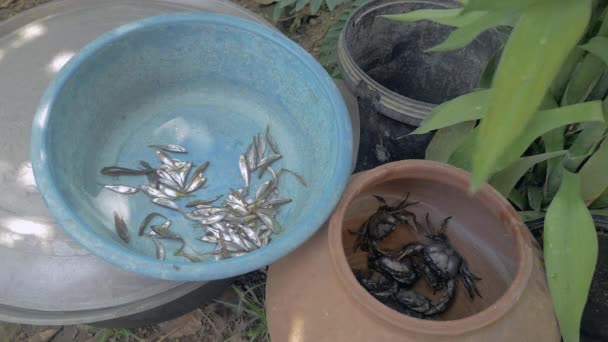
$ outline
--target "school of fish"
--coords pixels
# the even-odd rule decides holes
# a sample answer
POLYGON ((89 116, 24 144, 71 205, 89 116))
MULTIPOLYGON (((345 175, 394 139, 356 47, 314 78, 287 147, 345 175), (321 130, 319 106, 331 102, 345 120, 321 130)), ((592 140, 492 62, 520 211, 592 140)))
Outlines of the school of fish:
MULTIPOLYGON (((267 245, 272 240, 272 235, 280 232, 282 228, 276 218, 279 208, 292 202, 290 198, 281 197, 279 191, 279 178, 286 173, 292 176, 306 188, 306 180, 296 172, 283 168, 278 171, 273 170, 273 164, 283 157, 267 125, 265 132, 254 135, 251 143, 243 154, 239 155, 238 165, 244 186, 238 189, 228 189, 227 193, 207 198, 192 199, 182 207, 177 202, 184 198, 190 198, 206 184, 208 178, 203 174, 211 164, 207 161, 196 167, 193 162, 172 158, 177 154, 187 155, 187 149, 175 144, 147 146, 154 149, 160 164, 157 168, 144 161, 139 161, 140 167, 136 169, 114 166, 101 168, 101 175, 114 177, 133 176, 146 176, 147 182, 136 187, 122 184, 104 184, 106 190, 125 195, 132 195, 142 192, 160 209, 176 211, 202 229, 204 233, 198 240, 215 245, 213 252, 198 253, 189 241, 171 230, 172 221, 160 212, 151 212, 142 221, 137 232, 137 236, 151 239, 155 246, 157 259, 164 260, 166 256, 164 240, 179 241, 181 246, 173 253, 194 262, 200 262, 213 258, 217 260, 242 255, 267 245), (259 180, 267 173, 271 176, 253 191, 251 185, 255 171, 259 180)), ((131 242, 131 233, 121 214, 113 211, 115 230, 120 239, 126 243, 131 242)))

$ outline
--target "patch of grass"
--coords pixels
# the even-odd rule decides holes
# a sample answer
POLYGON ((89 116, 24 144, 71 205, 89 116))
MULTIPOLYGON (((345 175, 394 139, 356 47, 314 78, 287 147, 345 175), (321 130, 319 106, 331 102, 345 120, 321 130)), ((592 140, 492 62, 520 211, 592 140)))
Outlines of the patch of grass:
POLYGON ((238 304, 216 301, 235 310, 239 318, 243 321, 245 326, 242 332, 229 337, 226 341, 233 341, 241 338, 245 338, 249 341, 270 341, 267 322, 264 300, 260 298, 256 295, 256 290, 260 287, 266 286, 262 283, 242 289, 234 285, 233 288, 238 297, 238 304))
POLYGON ((89 327, 88 332, 93 335, 95 342, 129 342, 133 341, 138 342, 144 342, 144 340, 140 338, 128 329, 117 329, 103 328, 89 327))

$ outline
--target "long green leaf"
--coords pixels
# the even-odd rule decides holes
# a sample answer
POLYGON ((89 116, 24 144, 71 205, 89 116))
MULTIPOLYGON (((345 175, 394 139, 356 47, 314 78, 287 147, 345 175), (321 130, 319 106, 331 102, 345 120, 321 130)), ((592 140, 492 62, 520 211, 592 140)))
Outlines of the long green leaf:
POLYGON ((561 101, 565 90, 572 76, 572 74, 581 61, 585 52, 581 49, 573 49, 570 53, 568 57, 562 66, 558 74, 555 78, 550 88, 552 94, 561 101))
POLYGON ((343 0, 326 0, 327 5, 329 10, 332 11, 333 11, 336 6, 343 2, 343 0))
POLYGON ((549 87, 569 53, 584 32, 591 14, 591 0, 578 0, 576 1, 553 1, 543 2, 530 7, 526 10, 515 27, 506 46, 493 82, 492 92, 487 112, 479 127, 479 142, 475 149, 471 186, 474 191, 490 177, 495 168, 498 160, 521 135, 535 112, 540 105, 549 87))
POLYGON ((526 222, 532 221, 537 219, 545 217, 545 213, 544 212, 532 211, 520 211, 519 214, 523 221, 526 222))
POLYGON ((482 72, 480 77, 479 86, 481 88, 490 88, 492 83, 493 78, 499 62, 502 51, 496 51, 487 63, 482 72))
POLYGON ((437 22, 437 20, 444 18, 452 18, 460 15, 462 8, 455 8, 453 9, 425 9, 417 10, 399 14, 382 15, 382 17, 392 20, 403 22, 414 22, 422 20, 429 20, 437 22))
POLYGON ((448 161, 449 164, 470 172, 472 168, 472 156, 475 146, 477 139, 478 131, 477 127, 471 131, 460 145, 452 154, 449 158, 448 161))
POLYGON ((285 8, 290 6, 294 4, 295 4, 296 0, 281 0, 276 4, 281 8, 285 8))
POLYGON ((585 44, 579 47, 591 53, 608 65, 608 37, 596 36, 591 39, 590 41, 585 44))
POLYGON ((608 188, 608 140, 604 140, 597 151, 591 156, 581 169, 579 173, 581 178, 581 192, 584 202, 588 204, 592 203, 601 196, 604 190, 608 188))
POLYGON ((581 125, 581 131, 570 148, 568 157, 565 161, 565 167, 572 171, 577 171, 583 161, 594 152, 606 135, 607 128, 606 123, 599 123, 586 122, 581 125))
MULTIPOLYGON (((548 132, 542 135, 542 139, 545 147, 545 152, 552 152, 556 151, 563 150, 565 141, 564 136, 564 127, 559 127, 548 132)), ((547 170, 543 188, 543 197, 546 199, 545 204, 548 204, 550 201, 548 196, 548 187, 550 176, 560 167, 561 161, 557 159, 551 159, 547 161, 547 170)))
POLYGON ((295 6, 295 11, 299 11, 303 9, 309 2, 309 0, 297 0, 295 6))
POLYGON ((593 55, 587 54, 583 59, 581 63, 572 75, 572 77, 568 83, 561 101, 561 105, 564 106, 581 102, 587 99, 589 95, 598 82, 602 75, 602 73, 605 67, 602 61, 593 55))
POLYGON ((465 11, 476 11, 511 10, 521 10, 526 8, 536 3, 540 2, 545 0, 468 0, 465 4, 465 11))
POLYGON ((273 9, 272 16, 273 21, 276 22, 281 18, 285 10, 285 8, 280 6, 277 2, 274 7, 273 9))
POLYGON ((494 27, 512 24, 518 18, 518 13, 507 11, 492 11, 480 16, 465 26, 460 27, 450 33, 447 39, 440 44, 428 50, 429 51, 444 51, 458 49, 464 47, 474 40, 478 35, 487 30, 494 27))
POLYGON ((534 186, 528 186, 528 202, 530 206, 533 210, 538 212, 541 210, 542 200, 542 190, 540 187, 534 186))
POLYGON ((591 209, 601 209, 608 208, 608 188, 606 188, 602 193, 590 206, 591 209))
POLYGON ((452 154, 464 141, 474 127, 475 123, 471 121, 467 122, 464 122, 451 126, 443 128, 437 131, 426 149, 426 154, 425 159, 441 162, 447 162, 452 154))
POLYGON ((527 200, 517 189, 513 189, 510 193, 508 197, 509 201, 510 201, 520 210, 524 210, 527 206, 527 200))
POLYGON ((454 99, 443 103, 432 110, 427 116, 421 125, 414 131, 409 134, 424 134, 434 130, 450 126, 458 123, 475 120, 482 118, 487 109, 486 104, 490 94, 490 90, 483 90, 463 95, 454 99))
POLYGON ((581 122, 604 122, 604 112, 600 101, 592 101, 569 106, 546 110, 537 112, 530 121, 522 134, 499 159, 496 164, 496 169, 499 170, 507 166, 522 155, 534 140, 543 135, 555 129, 571 124, 581 122))
POLYGON ((547 278, 562 336, 565 342, 575 342, 579 341, 581 317, 586 303, 596 263, 598 251, 598 245, 596 231, 592 217, 580 196, 580 179, 578 175, 564 171, 561 185, 559 191, 549 207, 545 218, 544 235, 544 254, 547 278))
POLYGON ((310 0, 310 7, 311 15, 315 15, 320 9, 322 5, 324 2, 324 0, 310 0))
POLYGON ((536 164, 549 159, 565 155, 567 150, 553 152, 540 154, 521 158, 513 163, 508 167, 497 173, 491 178, 490 183, 495 189, 505 196, 508 196, 511 191, 521 177, 531 168, 536 164))

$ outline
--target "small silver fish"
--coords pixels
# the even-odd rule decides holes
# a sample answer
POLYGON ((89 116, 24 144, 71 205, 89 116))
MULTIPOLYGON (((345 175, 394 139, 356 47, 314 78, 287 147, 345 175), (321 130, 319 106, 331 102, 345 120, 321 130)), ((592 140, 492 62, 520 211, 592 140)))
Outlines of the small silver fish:
POLYGON ((165 145, 149 145, 147 146, 151 148, 165 150, 163 151, 174 153, 187 153, 187 150, 183 147, 179 145, 173 144, 167 144, 165 145))
POLYGON ((284 199, 276 199, 270 200, 264 203, 264 207, 276 207, 284 205, 292 202, 292 199, 286 198, 282 198, 284 199))
POLYGON ((207 161, 196 168, 192 175, 192 178, 201 177, 198 175, 201 175, 208 167, 210 163, 207 161))
POLYGON ((130 239, 130 236, 128 228, 124 220, 117 212, 113 212, 114 219, 115 225, 115 229, 118 235, 125 243, 129 243, 130 239))
POLYGON ((149 214, 148 214, 144 219, 141 224, 138 231, 138 235, 141 236, 145 233, 145 229, 155 217, 159 217, 164 219, 166 223, 167 221, 170 222, 167 217, 159 213, 154 212, 149 214))
POLYGON ((261 241, 260 239, 253 229, 247 226, 243 225, 239 225, 239 227, 248 240, 255 244, 258 248, 262 247, 261 241))
POLYGON ((254 171, 257 164, 257 156, 256 143, 256 139, 254 138, 252 143, 249 146, 245 154, 246 159, 248 168, 250 171, 254 171))
POLYGON ((235 223, 239 224, 252 222, 253 221, 257 219, 257 216, 253 215, 249 215, 241 217, 239 217, 229 214, 224 219, 226 222, 231 223, 235 223))
POLYGON ((258 210, 256 210, 255 213, 260 219, 268 229, 276 233, 278 232, 278 230, 275 226, 275 221, 270 217, 266 215, 258 210))
POLYGON ((213 203, 220 199, 224 195, 218 195, 218 196, 211 198, 192 201, 186 204, 186 207, 190 208, 192 207, 196 207, 200 205, 208 205, 213 203))
POLYGON ((122 185, 104 185, 104 188, 120 194, 133 194, 138 192, 138 189, 130 186, 122 185))
POLYGON ((152 199, 153 203, 166 208, 174 210, 180 212, 182 212, 181 208, 174 202, 168 199, 164 198, 156 198, 152 199))
POLYGON ((147 175, 145 174, 152 172, 149 170, 140 170, 132 169, 116 166, 108 166, 110 167, 105 167, 100 170, 101 174, 108 176, 112 176, 116 177, 121 176, 134 176, 147 175))
POLYGON ((186 193, 190 193, 195 191, 201 188, 205 183, 207 179, 207 178, 202 175, 202 173, 198 173, 200 174, 196 177, 193 177, 188 185, 185 187, 184 192, 186 193))
POLYGON ((249 170, 247 164, 246 159, 244 155, 240 155, 239 160, 239 167, 240 173, 244 181, 247 188, 249 188, 250 182, 250 177, 249 170))
POLYGON ((270 133, 270 127, 271 126, 267 125, 266 130, 266 141, 270 147, 272 151, 276 154, 280 154, 280 153, 279 149, 272 136, 270 133))
POLYGON ((153 187, 150 185, 142 184, 141 186, 140 184, 140 188, 145 194, 151 198, 171 198, 162 191, 153 187))
POLYGON ((274 154, 269 156, 262 159, 258 164, 258 170, 259 168, 258 174, 258 178, 261 178, 264 173, 266 170, 266 168, 276 161, 282 158, 282 156, 278 154, 274 154))
POLYGON ((210 243, 216 243, 218 242, 218 238, 212 235, 205 235, 199 238, 199 240, 203 242, 210 243))
POLYGON ((273 182, 272 180, 268 180, 261 185, 260 186, 256 191, 255 196, 255 200, 258 200, 263 198, 267 195, 266 194, 272 191, 273 186, 273 182))
POLYGON ((186 183, 187 178, 193 164, 191 164, 193 163, 188 161, 183 164, 181 164, 176 173, 182 187, 184 187, 186 183))
POLYGON ((159 160, 160 160, 162 164, 170 166, 172 168, 176 168, 176 166, 172 158, 171 158, 165 153, 161 150, 160 149, 156 149, 155 152, 159 160))
POLYGON ((179 177, 175 171, 169 171, 162 169, 157 170, 157 172, 159 176, 159 179, 160 183, 179 191, 182 187, 181 181, 179 177))
POLYGON ((159 188, 159 189, 167 198, 172 199, 177 199, 183 196, 183 193, 174 189, 170 187, 164 185, 160 185, 159 188))
MULTIPOLYGON (((264 138, 261 133, 257 133, 257 140, 256 144, 257 150, 257 157, 258 161, 262 160, 264 158, 266 147, 266 142, 264 138)), ((257 169, 259 166, 259 161, 256 167, 257 169)))
POLYGON ((294 176, 304 187, 307 187, 307 183, 303 177, 297 173, 288 169, 284 168, 283 168, 279 171, 278 175, 279 175, 285 172, 290 174, 294 176))
POLYGON ((164 247, 161 242, 161 241, 156 238, 152 237, 150 237, 154 243, 155 244, 156 252, 156 258, 160 260, 165 260, 165 251, 164 247))
POLYGON ((200 220, 200 223, 204 225, 209 225, 220 222, 221 221, 225 218, 226 214, 227 213, 217 213, 219 214, 215 214, 207 218, 202 218, 204 219, 200 220))

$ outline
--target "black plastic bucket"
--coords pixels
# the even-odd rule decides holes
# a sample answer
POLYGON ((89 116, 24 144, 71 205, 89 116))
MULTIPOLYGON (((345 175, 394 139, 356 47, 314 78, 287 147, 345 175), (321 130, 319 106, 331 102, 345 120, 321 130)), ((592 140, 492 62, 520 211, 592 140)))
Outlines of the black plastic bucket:
POLYGON ((446 39, 453 28, 427 21, 412 23, 394 22, 378 15, 393 14, 428 8, 450 8, 459 6, 457 1, 435 0, 374 0, 360 7, 351 15, 339 39, 338 58, 345 83, 358 98, 361 123, 361 138, 356 171, 366 170, 388 162, 405 159, 421 159, 432 135, 410 136, 400 140, 395 139, 413 131, 435 105, 472 91, 477 87, 480 75, 487 62, 502 45, 497 30, 488 30, 465 48, 447 52, 423 52, 446 39))
MULTIPOLYGON (((602 216, 593 216, 598 234, 598 244, 599 246, 597 263, 581 324, 581 342, 593 342, 608 341, 608 217, 602 216)), ((543 234, 544 218, 527 222, 528 227, 541 246, 543 245, 543 234)))

